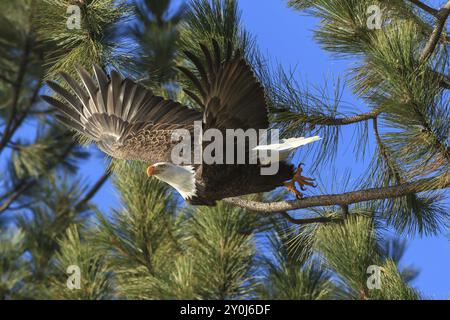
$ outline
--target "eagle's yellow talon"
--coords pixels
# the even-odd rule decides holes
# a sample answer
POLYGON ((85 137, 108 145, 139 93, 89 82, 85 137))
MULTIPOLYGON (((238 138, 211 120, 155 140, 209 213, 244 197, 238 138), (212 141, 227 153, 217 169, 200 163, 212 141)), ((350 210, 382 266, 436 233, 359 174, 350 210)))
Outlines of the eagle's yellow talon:
POLYGON ((302 162, 297 168, 297 169, 293 177, 290 181, 284 183, 285 187, 296 196, 297 199, 301 199, 304 195, 296 188, 295 183, 298 183, 299 186, 302 191, 306 191, 306 186, 316 187, 318 186, 311 181, 315 181, 316 180, 308 177, 306 177, 301 175, 302 171, 302 164, 303 166, 302 162))
POLYGON ((289 191, 295 195, 297 199, 301 199, 303 196, 301 192, 296 189, 295 185, 295 181, 294 180, 290 180, 292 181, 286 182, 285 181, 284 185, 289 191))

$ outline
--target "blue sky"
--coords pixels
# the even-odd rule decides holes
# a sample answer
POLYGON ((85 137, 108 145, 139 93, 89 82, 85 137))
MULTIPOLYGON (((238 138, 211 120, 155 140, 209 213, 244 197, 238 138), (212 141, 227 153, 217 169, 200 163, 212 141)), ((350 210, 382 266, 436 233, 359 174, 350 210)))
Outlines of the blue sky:
MULTIPOLYGON (((312 32, 318 20, 300 14, 287 6, 287 1, 279 0, 240 0, 240 6, 242 13, 242 21, 246 29, 255 37, 262 54, 275 64, 279 63, 287 69, 295 67, 297 79, 316 85, 322 85, 325 78, 345 75, 346 69, 351 65, 352 61, 335 59, 329 54, 321 49, 312 39, 312 32)), ((421 237, 417 236, 408 240, 408 248, 402 262, 406 265, 414 265, 420 269, 420 275, 412 284, 423 292, 426 297, 450 299, 450 242, 444 235, 436 237, 421 237)), ((351 147, 347 148, 353 132, 351 128, 346 128, 343 132, 340 151, 334 168, 327 168, 319 174, 324 178, 335 169, 337 173, 343 175, 346 170, 350 170, 352 177, 357 178, 363 173, 368 164, 375 149, 373 143, 369 141, 367 157, 364 161, 355 162, 351 147)), ((117 195, 109 182, 97 195, 94 199, 101 209, 106 210, 111 207, 118 205, 117 195)), ((97 152, 91 161, 83 167, 84 175, 93 181, 102 174, 103 155, 97 152)), ((350 92, 345 92, 344 100, 362 111, 367 110, 363 103, 355 99, 350 92)))

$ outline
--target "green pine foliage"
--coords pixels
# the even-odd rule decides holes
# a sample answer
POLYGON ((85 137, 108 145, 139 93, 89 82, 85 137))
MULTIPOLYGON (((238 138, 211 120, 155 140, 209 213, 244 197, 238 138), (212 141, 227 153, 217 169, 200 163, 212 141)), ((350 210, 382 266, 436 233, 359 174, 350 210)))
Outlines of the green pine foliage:
POLYGON ((419 294, 410 287, 402 276, 396 264, 380 247, 380 237, 377 233, 376 225, 372 219, 362 216, 355 215, 350 217, 342 224, 321 226, 317 232, 315 246, 328 267, 338 276, 341 287, 340 297, 348 299, 366 299, 399 300, 419 299, 419 294), (367 267, 374 266, 381 269, 380 289, 370 288, 367 284, 369 280, 368 275, 372 272, 367 267))
MULTIPOLYGON (((356 61, 343 77, 320 84, 298 83, 293 74, 281 68, 272 70, 257 49, 256 42, 245 29, 236 0, 192 0, 178 7, 175 1, 51 0, 0 1, 0 217, 0 299, 315 299, 425 299, 410 283, 419 272, 413 266, 401 267, 401 259, 406 247, 404 240, 387 238, 385 228, 396 231, 398 237, 442 233, 449 209, 445 204, 445 192, 432 190, 448 185, 449 152, 448 45, 445 31, 430 54, 423 54, 436 20, 407 1, 325 0, 290 0, 289 5, 294 9, 317 18, 314 40, 337 58, 350 58, 356 61), (370 136, 377 146, 366 173, 352 186, 350 172, 344 184, 333 177, 331 189, 321 185, 322 194, 367 188, 390 187, 428 177, 439 177, 423 187, 424 192, 345 206, 322 206, 272 214, 251 212, 221 201, 214 207, 192 207, 184 204, 168 185, 145 176, 145 163, 112 160, 98 180, 89 183, 81 168, 95 152, 80 146, 72 133, 55 122, 53 111, 38 96, 48 91, 44 80, 57 78, 60 70, 73 74, 75 65, 80 64, 89 68, 96 63, 107 69, 116 67, 125 75, 134 75, 145 87, 195 108, 195 104, 180 89, 195 87, 179 73, 177 66, 194 67, 186 61, 185 50, 200 52, 199 42, 211 47, 212 38, 218 42, 222 55, 230 46, 240 50, 253 66, 266 89, 272 127, 281 129, 284 136, 319 135, 324 138, 320 145, 303 149, 313 160, 316 171, 333 163, 342 144, 343 127, 354 127, 354 159, 364 158, 370 136), (91 200, 110 176, 119 204, 109 210, 99 210, 91 200), (368 8, 377 4, 382 12, 381 29, 368 29, 368 8), (68 5, 77 5, 81 13, 80 28, 67 28, 68 5), (366 108, 351 108, 342 101, 342 93, 348 87, 366 108), (370 288, 368 266, 376 266, 380 271, 379 288, 370 288), (322 220, 304 222, 313 216, 322 220)), ((254 201, 283 201, 286 193, 247 196, 254 201)))
POLYGON ((147 86, 159 91, 164 84, 173 82, 176 76, 176 63, 179 59, 180 25, 184 18, 186 13, 186 8, 183 4, 173 12, 171 12, 171 1, 166 0, 158 1, 145 0, 136 3, 135 14, 136 12, 137 23, 132 26, 131 33, 138 44, 136 57, 137 61, 136 66, 136 70, 145 70, 142 76, 145 80, 143 81, 147 86))
POLYGON ((119 5, 114 5, 115 1, 111 0, 67 0, 63 1, 59 0, 41 0, 39 4, 40 6, 38 19, 38 35, 52 48, 46 53, 45 60, 49 67, 47 74, 47 78, 54 78, 59 71, 66 70, 70 72, 74 70, 74 64, 79 64, 88 67, 93 63, 105 64, 114 62, 114 51, 116 44, 112 30, 118 22, 126 17, 128 10, 123 3, 123 1, 119 1, 119 5), (67 18, 76 12, 68 10, 70 5, 74 5, 78 7, 80 12, 80 28, 75 27, 67 28, 72 21, 67 18), (85 57, 89 57, 88 61, 85 57))
POLYGON ((0 297, 2 300, 20 298, 23 288, 23 284, 26 278, 30 276, 31 270, 25 261, 23 261, 22 257, 26 249, 24 241, 24 234, 22 231, 15 229, 10 229, 2 228, 0 238, 0 271, 2 275, 0 279, 0 297))
MULTIPOLYGON (((115 283, 103 252, 99 251, 87 241, 81 237, 75 224, 68 228, 64 237, 59 240, 58 244, 61 249, 55 254, 52 262, 53 266, 53 276, 48 279, 48 287, 42 290, 43 298, 56 299, 83 300, 88 300, 111 299, 115 297, 114 287, 115 283), (74 275, 78 271, 70 268, 74 266, 79 269, 80 275, 79 288, 68 290, 67 282, 72 280, 68 275, 74 275)), ((79 284, 72 283, 73 287, 79 284)))
POLYGON ((268 237, 271 253, 275 257, 267 256, 264 259, 264 269, 266 273, 264 281, 259 289, 260 297, 264 299, 291 300, 312 300, 331 299, 336 293, 338 289, 333 283, 330 272, 314 255, 313 242, 316 228, 294 228, 284 221, 276 221, 273 230, 268 237), (295 245, 291 244, 295 238, 295 245))

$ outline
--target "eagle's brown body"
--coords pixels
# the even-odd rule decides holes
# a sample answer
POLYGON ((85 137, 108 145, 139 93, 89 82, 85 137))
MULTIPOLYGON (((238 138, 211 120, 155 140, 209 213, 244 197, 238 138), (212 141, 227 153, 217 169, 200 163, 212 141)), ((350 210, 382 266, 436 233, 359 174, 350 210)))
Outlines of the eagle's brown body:
POLYGON ((271 191, 276 188, 283 186, 284 182, 292 178, 294 174, 294 166, 285 162, 281 162, 280 167, 276 175, 261 175, 260 168, 258 165, 221 165, 211 166, 205 170, 211 170, 207 174, 203 173, 203 169, 201 165, 196 171, 197 178, 197 196, 193 197, 190 202, 195 205, 214 205, 216 200, 232 197, 236 197, 244 195, 271 191))

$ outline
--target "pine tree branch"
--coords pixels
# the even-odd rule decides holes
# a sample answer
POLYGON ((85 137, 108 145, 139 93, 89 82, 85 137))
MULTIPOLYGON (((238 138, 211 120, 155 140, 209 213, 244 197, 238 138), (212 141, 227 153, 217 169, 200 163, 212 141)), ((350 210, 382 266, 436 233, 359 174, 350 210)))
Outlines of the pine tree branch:
MULTIPOLYGON (((34 178, 16 186, 14 192, 8 192, 9 196, 3 197, 2 199, 8 198, 0 205, 0 214, 4 212, 9 209, 10 205, 19 198, 23 194, 37 183, 39 180, 38 178, 34 178)), ((77 144, 76 142, 72 142, 67 148, 64 153, 59 156, 59 161, 54 161, 55 165, 66 158, 77 144)), ((53 168, 47 168, 50 170, 53 168)))
POLYGON ((226 202, 251 211, 269 213, 280 213, 278 212, 321 206, 348 205, 361 202, 401 197, 413 193, 444 189, 450 187, 450 172, 443 175, 431 178, 426 178, 411 182, 388 187, 374 188, 360 190, 339 194, 335 194, 307 197, 300 200, 292 201, 283 201, 268 203, 246 200, 237 197, 224 199, 226 202))
MULTIPOLYGON (((381 113, 381 109, 377 109, 369 112, 356 115, 347 117, 337 118, 328 117, 314 122, 315 124, 324 125, 345 125, 352 124, 369 120, 374 118, 381 113)), ((311 118, 314 119, 314 117, 311 118)))
POLYGON ((31 51, 31 45, 32 41, 30 35, 28 35, 25 41, 23 54, 22 54, 16 79, 14 83, 14 91, 11 105, 11 109, 6 122, 6 127, 1 140, 0 141, 0 153, 4 148, 7 144, 12 135, 11 134, 11 129, 13 126, 14 120, 18 106, 20 95, 22 89, 27 67, 29 62, 29 58, 31 51))
MULTIPOLYGON (((31 106, 20 116, 20 121, 14 124, 16 115, 18 108, 21 93, 26 75, 28 65, 30 65, 33 46, 33 41, 34 37, 32 33, 33 20, 34 18, 36 7, 34 0, 29 3, 30 13, 28 19, 28 24, 29 26, 25 36, 25 41, 23 45, 23 51, 20 58, 19 67, 17 71, 17 76, 15 80, 12 84, 14 88, 13 96, 11 105, 11 109, 6 122, 6 127, 0 140, 0 153, 2 152, 25 117, 31 106)), ((37 96, 38 92, 36 91, 33 95, 31 105, 33 104, 37 96)), ((37 89, 39 89, 40 83, 37 89)))
POLYGON ((30 202, 19 205, 12 207, 11 206, 7 209, 10 211, 17 211, 25 209, 30 208, 30 207, 34 202, 35 201, 30 201, 30 202))
POLYGON ((11 140, 14 134, 21 125, 22 123, 30 113, 31 110, 38 98, 39 91, 42 85, 42 77, 37 83, 33 91, 33 93, 29 102, 28 106, 22 110, 22 111, 18 117, 10 131, 9 138, 10 141, 11 140))
POLYGON ((347 204, 343 204, 345 205, 341 205, 342 213, 342 214, 345 220, 349 215, 349 205, 347 204))
POLYGON ((430 14, 434 16, 437 16, 438 12, 439 11, 431 7, 419 0, 407 0, 412 3, 421 9, 430 14))
POLYGON ((294 224, 299 225, 305 225, 315 223, 323 223, 338 222, 343 220, 343 219, 327 217, 320 217, 304 218, 298 219, 294 218, 285 211, 280 211, 282 212, 279 212, 285 219, 294 224))
MULTIPOLYGON (((319 116, 303 114, 298 114, 292 113, 303 121, 307 123, 315 125, 334 126, 338 126, 352 124, 369 120, 374 118, 378 116, 382 111, 381 109, 376 109, 368 112, 346 117, 337 117, 337 118, 329 116, 319 116)), ((280 113, 287 111, 284 109, 277 109, 273 108, 272 110, 280 113)))
POLYGON ((421 54, 420 59, 422 62, 428 59, 432 54, 435 50, 446 24, 446 22, 450 14, 450 0, 436 13, 437 23, 424 49, 421 54))
POLYGON ((35 185, 36 181, 35 179, 32 180, 19 186, 13 194, 5 201, 0 205, 0 214, 9 209, 10 205, 19 198, 22 194, 28 190, 34 185, 35 185))

